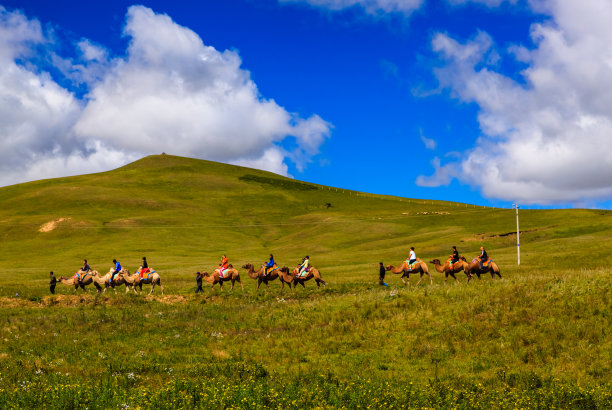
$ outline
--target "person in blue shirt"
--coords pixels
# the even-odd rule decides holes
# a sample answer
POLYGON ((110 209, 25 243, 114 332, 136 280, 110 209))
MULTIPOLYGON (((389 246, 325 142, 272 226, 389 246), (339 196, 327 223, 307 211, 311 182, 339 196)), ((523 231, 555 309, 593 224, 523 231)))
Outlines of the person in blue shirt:
POLYGON ((122 268, 119 262, 115 259, 113 259, 113 263, 115 264, 115 268, 112 274, 111 275, 110 281, 112 285, 115 275, 118 274, 121 270, 122 268))
POLYGON ((273 254, 270 254, 269 261, 264 265, 263 274, 264 277, 267 276, 268 271, 275 265, 273 254))

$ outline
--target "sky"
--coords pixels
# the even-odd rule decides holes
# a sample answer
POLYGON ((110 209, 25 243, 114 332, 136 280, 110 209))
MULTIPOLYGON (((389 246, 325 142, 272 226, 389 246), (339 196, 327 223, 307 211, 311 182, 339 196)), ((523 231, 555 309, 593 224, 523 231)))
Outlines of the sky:
POLYGON ((107 171, 151 154, 166 153, 257 168, 309 182, 366 192, 414 198, 456 201, 487 206, 511 207, 516 201, 525 208, 584 207, 612 209, 612 26, 611 0, 187 0, 126 1, 0 0, 0 186, 47 178, 107 171))

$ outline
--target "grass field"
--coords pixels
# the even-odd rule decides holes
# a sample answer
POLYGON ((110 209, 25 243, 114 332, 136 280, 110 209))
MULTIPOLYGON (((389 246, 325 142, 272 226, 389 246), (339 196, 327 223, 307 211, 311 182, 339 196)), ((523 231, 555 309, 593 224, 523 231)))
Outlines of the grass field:
POLYGON ((303 183, 261 171, 198 160, 163 155, 148 157, 111 172, 35 182, 0 189, 0 407, 92 408, 263 407, 290 408, 319 407, 612 408, 612 323, 612 212, 597 210, 521 210, 521 267, 517 267, 514 211, 446 202, 377 196, 303 183), (262 264, 272 252, 280 265, 295 266, 306 253, 321 271, 328 287, 280 291, 280 282, 256 292, 254 282, 240 269, 246 291, 205 287, 205 295, 195 296, 194 271, 213 270, 223 252, 237 268, 246 263, 262 264), (167 295, 108 294, 77 293, 59 283, 55 297, 48 294, 48 271, 67 276, 75 272, 85 257, 96 270, 107 272, 114 257, 133 270, 144 255, 161 276, 167 295), (468 283, 461 273, 458 283, 448 282, 430 265, 434 281, 404 286, 397 275, 387 275, 388 290, 377 285, 378 261, 399 265, 412 245, 423 260, 446 259, 452 245, 471 258, 483 244, 500 267, 503 279, 492 281, 490 276, 468 283))

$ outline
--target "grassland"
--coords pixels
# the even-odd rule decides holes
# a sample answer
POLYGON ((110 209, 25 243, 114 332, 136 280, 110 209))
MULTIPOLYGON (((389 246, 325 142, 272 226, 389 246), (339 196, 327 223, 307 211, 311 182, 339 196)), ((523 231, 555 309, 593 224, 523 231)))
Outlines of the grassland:
POLYGON ((596 210, 521 210, 521 267, 517 267, 514 211, 446 202, 377 196, 309 184, 250 169, 165 155, 149 157, 107 173, 33 182, 0 189, 0 407, 95 408, 133 407, 156 408, 196 407, 287 408, 322 407, 605 408, 612 407, 610 316, 612 312, 612 212, 596 210), (255 292, 255 283, 241 270, 246 292, 206 288, 204 295, 195 296, 194 271, 213 269, 224 252, 235 266, 264 262, 271 252, 280 264, 292 266, 308 253, 329 286, 317 290, 311 282, 303 289, 281 292, 279 282, 255 292), (435 283, 403 286, 398 276, 388 275, 389 289, 377 285, 378 262, 399 263, 412 245, 423 260, 447 257, 453 244, 462 253, 472 257, 483 244, 502 269, 503 279, 448 283, 432 268, 435 283), (77 294, 59 284, 55 297, 48 294, 48 271, 64 276, 77 270, 84 257, 97 270, 107 271, 114 257, 133 270, 144 255, 160 273, 168 296, 151 298, 130 294, 77 294))

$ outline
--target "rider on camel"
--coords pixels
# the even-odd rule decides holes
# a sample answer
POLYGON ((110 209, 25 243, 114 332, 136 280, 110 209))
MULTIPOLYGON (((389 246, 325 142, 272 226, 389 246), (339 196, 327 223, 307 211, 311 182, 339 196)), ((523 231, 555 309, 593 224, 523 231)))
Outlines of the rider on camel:
POLYGON ((119 262, 115 259, 113 259, 113 262, 115 265, 113 272, 112 272, 110 280, 111 284, 113 284, 114 277, 122 270, 122 268, 119 262))
POLYGON ((309 257, 307 254, 303 259, 301 264, 300 264, 298 273, 297 277, 302 277, 303 273, 308 271, 309 265, 309 257))
POLYGON ((453 264, 459 261, 459 255, 456 246, 452 246, 452 248, 453 250, 451 255, 450 256, 449 263, 451 271, 453 271, 453 264))
POLYGON ((483 246, 480 247, 481 253, 479 257, 480 261, 480 267, 481 269, 484 268, 484 263, 488 260, 488 256, 486 251, 483 246))
POLYGON ((228 259, 225 254, 223 254, 221 258, 221 263, 219 269, 219 274, 221 278, 223 276, 223 272, 229 268, 229 266, 228 259))
POLYGON ((81 282, 82 279, 86 273, 90 271, 90 267, 87 261, 87 259, 84 259, 83 262, 83 267, 79 269, 81 270, 74 276, 76 276, 78 281, 81 282))
POLYGON ((409 270, 412 270, 412 266, 417 260, 416 255, 414 249, 414 247, 409 248, 411 249, 410 251, 408 264, 409 270))
POLYGON ((275 264, 273 256, 273 254, 270 254, 269 261, 264 265, 263 274, 264 277, 267 276, 269 269, 273 269, 272 268, 275 264))

